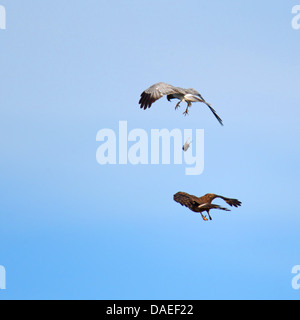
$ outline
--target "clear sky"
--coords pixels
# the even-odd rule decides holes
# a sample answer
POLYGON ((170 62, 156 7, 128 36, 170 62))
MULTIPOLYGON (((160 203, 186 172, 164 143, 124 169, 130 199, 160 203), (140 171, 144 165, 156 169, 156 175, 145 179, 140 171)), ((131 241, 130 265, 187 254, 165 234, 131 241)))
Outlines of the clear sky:
POLYGON ((6 268, 7 289, 0 292, 0 299, 300 299, 300 292, 291 287, 293 266, 300 265, 299 164, 299 117, 300 31, 292 28, 292 8, 298 2, 286 0, 275 1, 130 0, 126 1, 72 0, 0 0, 0 4, 6 7, 7 30, 0 30, 0 176, 0 264, 6 268), (128 129, 205 129, 205 169, 201 176, 186 176, 181 165, 128 165, 100 166, 96 160, 96 133, 103 128, 117 129, 119 121, 128 121, 128 129), (138 108, 139 94, 148 87, 159 80, 183 87, 195 87, 212 104, 225 123, 223 128, 204 105, 195 104, 186 118, 174 110, 175 103, 162 99, 146 112, 138 108), (185 191, 199 196, 209 192, 237 198, 243 202, 243 206, 230 212, 212 212, 214 221, 205 223, 200 216, 173 202, 173 193, 185 191))

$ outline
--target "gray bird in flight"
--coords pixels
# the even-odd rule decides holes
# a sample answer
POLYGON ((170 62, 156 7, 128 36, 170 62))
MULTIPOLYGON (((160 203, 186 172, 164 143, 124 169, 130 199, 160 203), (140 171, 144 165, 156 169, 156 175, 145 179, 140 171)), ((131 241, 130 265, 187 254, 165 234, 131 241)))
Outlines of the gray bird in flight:
POLYGON ((143 92, 140 99, 139 104, 140 104, 140 108, 145 110, 151 107, 153 103, 161 98, 166 95, 169 102, 173 99, 179 99, 180 101, 176 104, 175 110, 177 110, 182 102, 187 102, 187 108, 183 115, 188 115, 188 109, 192 106, 192 102, 201 102, 207 105, 222 126, 223 126, 223 122, 221 118, 217 114, 210 104, 206 102, 199 92, 192 88, 188 89, 181 88, 177 87, 161 82, 156 84, 155 84, 143 92))

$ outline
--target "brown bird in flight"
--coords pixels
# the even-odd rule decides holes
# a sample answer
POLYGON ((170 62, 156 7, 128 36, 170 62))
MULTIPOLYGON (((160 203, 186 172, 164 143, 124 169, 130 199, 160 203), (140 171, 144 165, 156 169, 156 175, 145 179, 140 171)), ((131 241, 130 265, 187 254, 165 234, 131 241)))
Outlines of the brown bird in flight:
POLYGON ((203 212, 207 212, 210 220, 212 220, 211 216, 210 215, 210 210, 213 209, 217 209, 227 211, 232 211, 228 209, 218 205, 212 204, 212 201, 217 198, 223 199, 226 203, 237 208, 243 204, 240 201, 236 199, 232 199, 217 195, 213 194, 206 194, 205 196, 201 197, 200 198, 183 192, 178 192, 178 193, 174 195, 174 201, 178 202, 179 203, 183 206, 185 206, 194 212, 200 213, 204 221, 208 221, 208 220, 204 214, 203 216, 203 212))
POLYGON ((187 108, 183 115, 188 115, 188 109, 192 106, 192 102, 200 102, 206 104, 222 126, 223 126, 223 122, 221 118, 217 114, 210 104, 206 102, 199 92, 192 88, 188 89, 181 88, 179 87, 175 87, 166 83, 161 82, 151 86, 142 93, 139 103, 140 104, 140 108, 145 110, 151 107, 153 103, 161 98, 166 95, 169 102, 173 99, 179 99, 180 101, 176 104, 175 110, 177 110, 182 102, 187 102, 187 108))

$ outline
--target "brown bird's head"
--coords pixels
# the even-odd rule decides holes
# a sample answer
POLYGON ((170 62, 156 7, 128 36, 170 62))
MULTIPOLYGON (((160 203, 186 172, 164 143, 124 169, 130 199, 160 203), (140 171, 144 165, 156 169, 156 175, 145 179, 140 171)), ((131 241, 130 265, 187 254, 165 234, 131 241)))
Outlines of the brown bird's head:
POLYGON ((205 197, 214 198, 215 196, 215 194, 211 193, 209 193, 205 195, 207 196, 205 197))

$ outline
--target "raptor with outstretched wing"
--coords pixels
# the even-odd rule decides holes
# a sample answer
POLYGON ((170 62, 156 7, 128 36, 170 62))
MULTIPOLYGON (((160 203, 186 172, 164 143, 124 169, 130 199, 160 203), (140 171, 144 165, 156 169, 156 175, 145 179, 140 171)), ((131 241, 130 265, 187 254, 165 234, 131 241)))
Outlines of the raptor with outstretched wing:
POLYGON ((180 99, 175 108, 176 111, 182 102, 187 102, 187 108, 183 115, 188 115, 188 109, 192 106, 192 102, 201 102, 207 105, 217 119, 221 125, 223 125, 223 121, 217 114, 210 104, 206 102, 199 92, 192 88, 188 89, 181 88, 179 87, 175 87, 166 83, 161 82, 153 85, 142 93, 139 103, 140 104, 140 108, 145 110, 151 107, 153 103, 161 98, 166 95, 168 100, 170 101, 173 99, 180 99))
POLYGON ((232 211, 228 209, 212 203, 213 199, 219 198, 223 200, 228 204, 237 208, 238 207, 242 205, 242 204, 239 200, 235 199, 228 198, 214 194, 206 194, 205 196, 201 197, 197 197, 184 192, 179 192, 174 195, 174 201, 175 201, 179 203, 183 206, 185 206, 194 212, 200 213, 203 219, 203 220, 207 221, 206 215, 204 217, 203 212, 207 212, 210 220, 212 220, 211 216, 210 215, 210 210, 213 209, 217 209, 227 211, 232 211))

